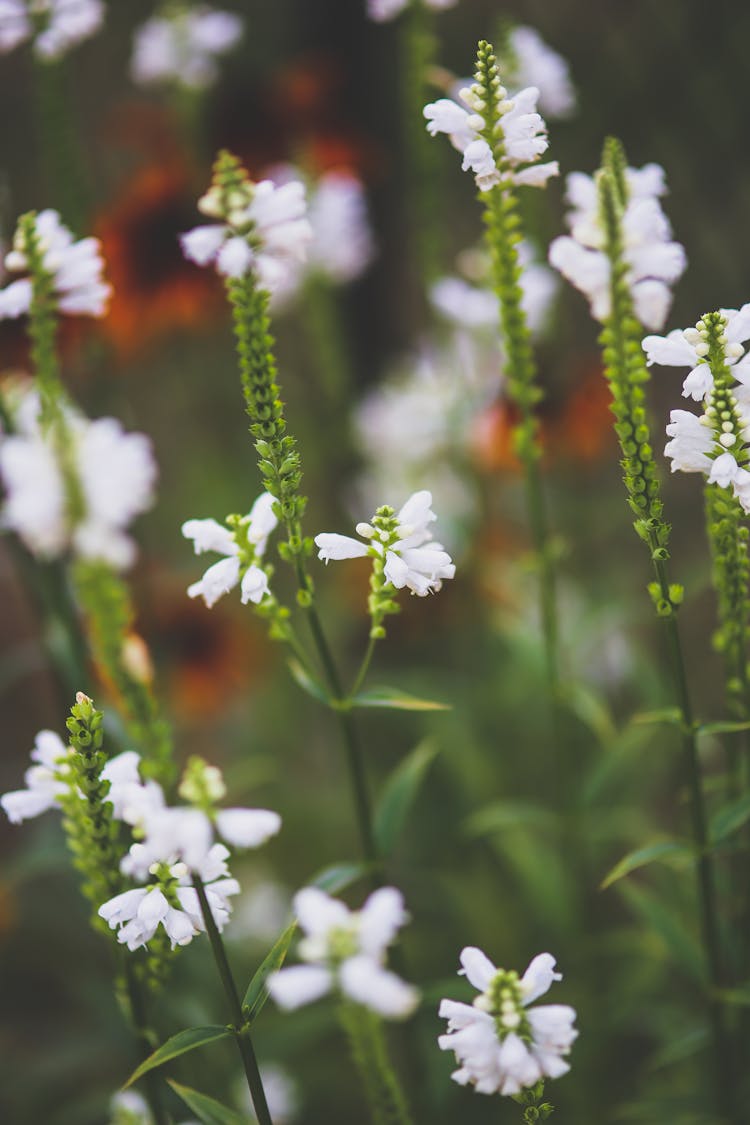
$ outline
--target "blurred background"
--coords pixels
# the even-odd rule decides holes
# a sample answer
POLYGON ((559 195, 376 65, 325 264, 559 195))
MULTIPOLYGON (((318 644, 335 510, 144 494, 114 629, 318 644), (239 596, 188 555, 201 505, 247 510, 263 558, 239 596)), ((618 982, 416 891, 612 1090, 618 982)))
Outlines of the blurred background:
MULTIPOLYGON (((567 677, 576 685, 561 753, 552 753, 523 501, 492 332, 458 327, 436 309, 420 272, 427 226, 430 280, 474 269, 466 253, 482 236, 473 184, 444 138, 432 142, 428 200, 415 200, 415 155, 421 148, 404 19, 379 25, 366 17, 365 0, 221 2, 244 19, 244 33, 205 92, 136 85, 129 72, 134 32, 156 9, 150 0, 110 0, 102 31, 70 52, 50 82, 25 45, 0 58, 0 239, 8 244, 20 212, 77 201, 74 230, 100 236, 115 297, 104 322, 64 324, 61 343, 67 386, 89 415, 112 414, 151 437, 160 470, 159 501, 136 529, 142 553, 132 576, 139 630, 151 648, 160 698, 174 726, 181 760, 196 752, 223 766, 234 801, 279 809, 285 830, 265 851, 237 866, 244 893, 227 932, 240 979, 248 979, 286 918, 292 893, 326 865, 358 858, 342 750, 332 718, 296 686, 262 622, 229 597, 210 611, 184 594, 204 569, 178 530, 183 520, 248 510, 260 487, 243 409, 221 281, 183 260, 176 236, 199 222, 194 201, 207 188, 215 150, 230 147, 256 177, 291 162, 314 184, 326 173, 345 172, 363 184, 373 246, 358 277, 336 286, 315 276, 273 312, 283 395, 302 457, 309 503, 305 531, 349 531, 379 503, 399 505, 418 486, 434 490, 439 533, 457 560, 457 577, 436 599, 406 599, 376 657, 371 678, 451 705, 436 716, 362 711, 360 721, 374 794, 405 755, 427 739, 435 757, 388 866, 414 917, 404 937, 404 958, 426 997, 421 1015, 393 1035, 420 1121, 516 1122, 518 1107, 463 1091, 449 1081, 452 1060, 435 1048, 439 997, 467 998, 467 986, 455 975, 462 946, 479 944, 497 963, 520 969, 541 949, 553 952, 565 977, 555 995, 580 1013, 572 1073, 548 1089, 561 1122, 711 1122, 706 1033, 694 978, 700 974, 691 871, 652 868, 603 892, 598 884, 622 853, 670 831, 686 832, 675 735, 666 727, 631 723, 632 715, 671 703, 659 632, 646 591, 648 561, 629 525, 592 320, 581 295, 552 282, 537 336, 548 505, 560 553, 562 628, 567 677), (60 181, 53 144, 60 145, 70 180, 60 181)), ((705 310, 742 305, 750 295, 750 160, 745 150, 750 9, 740 2, 686 0, 616 3, 461 0, 431 23, 437 40, 424 101, 441 96, 446 73, 470 74, 478 39, 505 36, 512 24, 528 25, 568 61, 578 105, 564 120, 550 121, 550 155, 565 172, 595 170, 605 134, 622 138, 631 164, 661 163, 671 192, 664 206, 690 260, 666 328, 692 324, 705 310)), ((55 816, 17 828, 0 822, 0 1120, 19 1125, 100 1125, 134 1061, 132 1041, 112 995, 110 949, 90 928, 55 816)), ((4 721, 0 790, 18 788, 37 729, 63 730, 71 695, 52 658, 64 648, 57 622, 46 617, 7 538, 0 541, 0 696, 4 721)), ((294 1104, 280 1120, 353 1122, 365 1115, 332 1010, 322 1005, 282 1018, 268 1006, 255 1032, 261 1060, 290 1076, 294 1104)), ((689 590, 682 616, 699 714, 719 717, 721 668, 710 642, 713 607, 697 480, 666 480, 675 577, 689 590)), ((367 569, 356 562, 313 571, 340 663, 354 669, 367 639, 367 569)), ((181 951, 159 1019, 164 1037, 183 1026, 227 1019, 203 942, 181 951)), ((245 1109, 233 1058, 216 1048, 174 1067, 173 1075, 245 1109)), ((564 215, 563 179, 522 202, 540 262, 564 215)), ((10 378, 28 363, 22 324, 0 322, 0 369, 10 378)), ((680 405, 678 376, 657 370, 651 394, 657 448, 669 408, 680 405)), ((93 674, 83 689, 104 700, 93 674)), ((705 741, 707 770, 717 748, 705 741)))

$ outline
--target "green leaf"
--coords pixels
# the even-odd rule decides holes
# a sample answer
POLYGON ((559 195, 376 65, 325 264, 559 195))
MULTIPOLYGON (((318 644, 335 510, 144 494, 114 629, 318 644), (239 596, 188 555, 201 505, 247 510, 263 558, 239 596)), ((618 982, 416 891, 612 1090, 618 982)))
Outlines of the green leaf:
POLYGON ((675 841, 663 840, 632 851, 622 858, 609 872, 599 886, 602 891, 632 872, 654 862, 674 863, 680 867, 694 859, 694 852, 689 846, 675 841))
POLYGON ((606 745, 612 742, 617 736, 617 729, 611 713, 604 699, 581 683, 573 683, 566 686, 564 693, 563 701, 569 709, 597 738, 601 745, 606 745))
POLYGON ((440 748, 430 739, 420 743, 395 769, 386 783, 375 813, 374 822, 374 831, 379 850, 386 856, 390 853, 406 821, 408 813, 416 798, 427 773, 440 748))
POLYGON ((385 686, 376 686, 363 691, 352 697, 349 702, 351 707, 386 708, 411 711, 434 711, 451 710, 450 705, 418 698, 398 689, 385 686))
POLYGON ((557 825, 557 817, 552 811, 528 802, 518 801, 498 801, 478 810, 466 820, 466 830, 469 835, 476 836, 490 835, 519 827, 528 827, 536 829, 550 829, 557 825))
POLYGON ((679 708, 672 707, 652 711, 636 713, 631 720, 632 724, 643 725, 668 724, 680 727, 682 723, 682 714, 679 708))
POLYGON ((327 706, 333 706, 333 701, 323 686, 311 676, 298 660, 294 659, 289 659, 288 664, 292 676, 296 683, 309 695, 327 706))
POLYGON ((297 929, 297 923, 296 918, 281 934, 272 947, 253 976, 249 984, 242 1003, 243 1012, 247 1015, 250 1021, 255 1019, 264 1005, 268 997, 266 982, 269 975, 280 968, 284 961, 292 939, 297 929))
POLYGON ((740 732, 750 730, 750 721, 720 721, 722 720, 700 724, 697 728, 697 734, 719 734, 740 732))
POLYGON ((134 1083, 144 1074, 167 1062, 188 1052, 213 1042, 232 1036, 232 1032, 225 1026, 216 1026, 193 1027, 182 1031, 171 1037, 138 1066, 122 1088, 126 1088, 134 1083))
POLYGON ((363 863, 341 863, 326 867, 313 878, 309 883, 330 894, 336 894, 350 886, 368 873, 370 867, 363 863))
POLYGON ((629 904, 662 940, 673 958, 698 984, 705 985, 705 959, 700 948, 684 918, 679 917, 664 904, 663 896, 654 894, 631 882, 622 882, 618 888, 629 904))
POLYGON ((725 805, 716 811, 711 820, 710 831, 710 836, 713 843, 718 843, 730 836, 747 822, 750 818, 750 793, 745 795, 725 805))
POLYGON ((168 1078, 167 1083, 204 1125, 248 1125, 251 1119, 227 1107, 215 1099, 168 1078))

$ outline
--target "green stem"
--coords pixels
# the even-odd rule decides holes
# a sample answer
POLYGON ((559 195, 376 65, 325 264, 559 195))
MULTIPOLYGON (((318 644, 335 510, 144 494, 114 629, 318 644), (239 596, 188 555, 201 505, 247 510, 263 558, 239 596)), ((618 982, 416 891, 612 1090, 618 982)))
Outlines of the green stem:
MULTIPOLYGON (((135 974, 132 957, 124 960, 124 977, 131 1017, 141 1059, 145 1059, 154 1051, 155 1043, 146 1018, 145 1005, 140 984, 135 974)), ((154 1071, 149 1071, 142 1077, 147 1101, 154 1119, 154 1125, 170 1125, 170 1119, 162 1104, 159 1080, 154 1071)))
POLYGON ((193 873, 193 884, 197 893, 204 921, 219 975, 228 1000, 233 1022, 233 1031, 245 1072, 251 1097, 259 1125, 273 1125, 268 1107, 263 1084, 249 1032, 249 1028, 243 1012, 239 995, 226 954, 221 936, 216 926, 207 898, 203 882, 198 874, 193 873))
POLYGON ((340 1020, 349 1040, 353 1058, 360 1074, 374 1125, 411 1125, 412 1120, 397 1076, 390 1063, 381 1022, 376 1015, 364 1007, 348 1001, 342 1001, 339 1010, 340 1020))
POLYGON ((351 387, 350 366, 341 318, 332 285, 324 276, 314 275, 306 284, 303 295, 303 307, 306 331, 311 343, 317 369, 318 378, 328 400, 333 406, 341 408, 351 387))
POLYGON ((349 693, 348 698, 350 700, 358 693, 366 677, 374 652, 378 638, 370 635, 367 648, 358 672, 349 693))
POLYGON ((37 61, 35 68, 35 83, 39 140, 43 163, 43 171, 50 196, 68 226, 77 234, 81 234, 89 202, 90 190, 79 140, 80 133, 71 120, 71 97, 67 87, 65 71, 65 60, 37 61))

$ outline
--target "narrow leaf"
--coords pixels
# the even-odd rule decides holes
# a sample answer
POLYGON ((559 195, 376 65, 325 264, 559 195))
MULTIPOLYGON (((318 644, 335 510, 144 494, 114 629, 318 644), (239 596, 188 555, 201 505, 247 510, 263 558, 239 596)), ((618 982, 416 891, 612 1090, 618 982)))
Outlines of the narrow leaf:
POLYGON ((281 934, 272 947, 253 976, 249 984, 242 1003, 243 1010, 251 1021, 255 1019, 261 1010, 268 996, 266 982, 269 975, 280 968, 284 961, 292 939, 297 929, 297 923, 295 919, 281 934))
POLYGON ((386 708, 413 711, 439 711, 451 709, 450 705, 438 702, 421 699, 395 688, 383 686, 376 686, 361 692, 351 698, 350 703, 351 707, 386 708))
POLYGON ((697 729, 697 734, 719 734, 740 732, 750 730, 750 721, 720 721, 722 720, 700 724, 697 729))
POLYGON ((484 836, 522 827, 528 827, 536 829, 548 829, 556 826, 557 818, 553 812, 540 806, 521 801, 498 801, 478 810, 469 817, 466 823, 466 831, 471 836, 484 836))
POLYGON ((622 858, 609 872, 599 886, 602 891, 632 872, 654 862, 674 863, 681 865, 694 858, 694 852, 689 846, 675 841, 663 840, 632 851, 622 858))
POLYGON ((368 873, 368 865, 361 863, 342 863, 332 865, 322 870, 311 880, 311 884, 330 894, 337 894, 368 873))
POLYGON ((679 708, 673 707, 653 711, 636 713, 632 718, 631 722, 638 725, 643 725, 666 724, 680 726, 682 722, 682 715, 679 708))
POLYGON ((750 819, 750 793, 745 795, 718 809, 711 819, 710 833, 712 842, 718 843, 730 836, 750 819))
POLYGON ((684 918, 677 916, 664 902, 662 897, 651 893, 631 882, 622 882, 619 889, 628 903, 663 941, 674 960, 698 983, 705 985, 704 957, 700 948, 684 918))
POLYGON ((231 1037, 232 1033, 226 1026, 205 1026, 186 1029, 171 1037, 138 1066, 122 1088, 126 1088, 131 1085, 147 1072, 165 1063, 190 1051, 221 1039, 231 1037))
POLYGON ((309 695, 328 706, 332 706, 332 700, 322 685, 312 677, 299 661, 295 659, 289 659, 288 664, 292 676, 296 683, 309 695))
POLYGON ((385 856, 390 853, 406 821, 407 817, 427 773, 438 752, 438 746, 430 740, 425 740, 418 745, 395 769, 386 783, 375 813, 374 824, 374 832, 379 849, 385 856))
POLYGON ((167 1083, 204 1125, 248 1125, 251 1119, 233 1110, 211 1097, 168 1078, 167 1083))
POLYGON ((566 688, 563 700, 570 710, 597 738, 602 745, 608 745, 617 737, 617 729, 611 713, 603 697, 579 683, 573 683, 566 688))

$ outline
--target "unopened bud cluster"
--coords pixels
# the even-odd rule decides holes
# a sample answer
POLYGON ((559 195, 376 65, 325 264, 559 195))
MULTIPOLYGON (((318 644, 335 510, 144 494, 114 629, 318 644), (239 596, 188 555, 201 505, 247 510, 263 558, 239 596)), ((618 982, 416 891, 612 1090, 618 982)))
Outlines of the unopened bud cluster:
POLYGON ((386 504, 378 508, 370 524, 362 522, 357 525, 355 531, 361 536, 372 543, 378 543, 382 549, 372 552, 373 566, 370 578, 370 593, 368 597, 368 611, 372 620, 371 636, 376 639, 385 638, 385 629, 382 623, 385 617, 399 612, 399 606, 393 595, 394 591, 393 586, 385 572, 386 562, 386 551, 400 539, 405 537, 410 529, 401 528, 395 510, 386 504))

